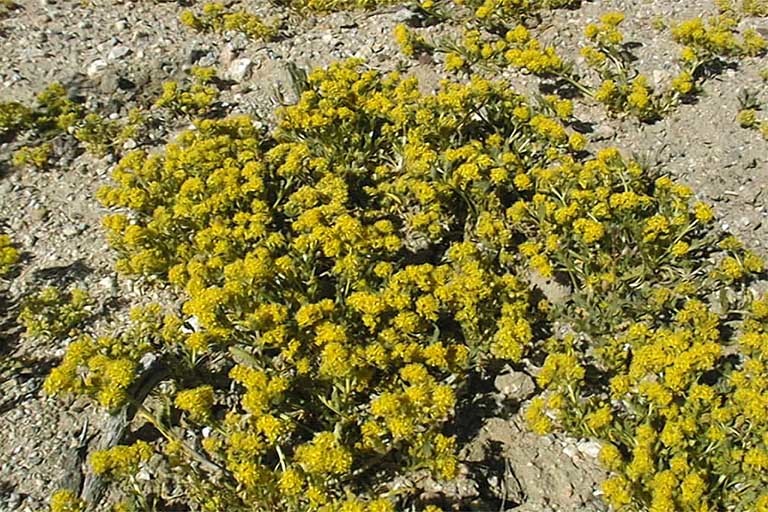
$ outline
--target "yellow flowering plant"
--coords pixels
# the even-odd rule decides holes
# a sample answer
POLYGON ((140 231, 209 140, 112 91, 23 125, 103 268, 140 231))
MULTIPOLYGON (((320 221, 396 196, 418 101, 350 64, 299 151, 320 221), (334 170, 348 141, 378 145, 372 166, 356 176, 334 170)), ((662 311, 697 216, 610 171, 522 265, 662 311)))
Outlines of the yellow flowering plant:
POLYGON ((577 436, 601 440, 601 461, 612 474, 602 487, 607 503, 620 510, 758 510, 767 499, 762 468, 766 421, 742 399, 748 395, 753 404, 763 404, 752 386, 765 380, 765 366, 755 361, 767 309, 765 300, 752 301, 748 283, 765 271, 763 261, 733 237, 720 234, 712 228, 713 212, 706 204, 692 201, 692 190, 663 176, 654 176, 635 162, 625 160, 616 149, 602 149, 591 161, 562 163, 552 168, 534 169, 529 201, 523 197, 508 212, 514 228, 527 234, 519 252, 539 274, 559 276, 573 287, 571 297, 549 309, 551 321, 565 324, 567 334, 540 343, 544 360, 536 381, 546 392, 532 401, 525 414, 532 429, 543 434, 560 429, 577 436), (746 424, 754 425, 754 434, 741 435, 746 424), (736 357, 726 354, 736 346, 736 357))
POLYGON ((736 116, 736 121, 741 128, 756 130, 760 132, 764 139, 768 140, 768 120, 761 118, 758 113, 762 110, 762 106, 757 96, 756 92, 750 91, 745 89, 741 91, 738 98, 740 109, 736 116))
MULTIPOLYGON (((166 109, 176 115, 185 115, 193 117, 212 112, 214 103, 218 100, 219 92, 216 83, 215 71, 210 68, 193 67, 190 72, 191 78, 180 83, 176 81, 163 82, 162 93, 154 103, 154 107, 160 109, 166 109)), ((131 127, 131 122, 126 125, 131 127)))
POLYGON ((109 154, 117 155, 121 152, 123 143, 130 139, 139 144, 138 133, 144 130, 148 121, 147 113, 138 108, 129 112, 126 118, 118 121, 106 118, 98 109, 87 109, 78 98, 73 98, 61 83, 53 83, 37 94, 34 106, 27 106, 14 102, 0 104, 0 139, 9 140, 17 138, 23 134, 28 138, 36 141, 35 145, 23 145, 13 153, 12 164, 21 168, 31 167, 40 170, 44 170, 50 167, 55 156, 53 139, 61 137, 66 138, 71 137, 87 151, 99 157, 109 154))
POLYGON ((13 268, 19 261, 21 257, 21 254, 14 244, 12 239, 8 234, 0 233, 0 278, 4 277, 10 273, 13 268))
POLYGON ((26 336, 35 337, 43 337, 51 339, 60 339, 79 332, 79 329, 94 312, 94 302, 86 290, 80 289, 74 289, 65 292, 55 287, 46 287, 38 292, 27 297, 23 303, 18 317, 19 321, 24 327, 26 336))
MULTIPOLYGON (((156 276, 175 285, 185 298, 181 313, 200 326, 189 333, 181 319, 173 314, 154 324, 155 336, 122 335, 108 340, 78 339, 46 383, 48 392, 88 393, 112 410, 126 402, 142 356, 151 352, 173 361, 175 389, 168 402, 180 411, 190 433, 211 429, 196 455, 180 445, 164 415, 153 413, 153 423, 166 435, 171 464, 184 469, 185 498, 210 508, 225 495, 231 510, 256 502, 271 510, 322 510, 347 504, 346 488, 370 509, 419 505, 415 494, 385 489, 392 476, 423 470, 448 480, 458 473, 455 439, 444 430, 461 403, 470 368, 481 368, 492 359, 519 361, 526 352, 540 315, 534 308, 523 276, 514 271, 513 237, 504 213, 511 200, 530 186, 525 169, 579 153, 564 125, 500 84, 476 79, 465 85, 446 82, 434 96, 420 93, 415 80, 364 69, 356 60, 313 71, 297 104, 282 109, 276 129, 269 134, 245 116, 201 121, 159 153, 129 152, 114 169, 115 184, 98 192, 102 203, 117 210, 105 219, 109 239, 120 254, 120 271, 156 276), (199 486, 211 470, 219 474, 217 487, 199 486)), ((567 116, 568 105, 553 102, 550 107, 567 116)))
POLYGON ((51 498, 50 508, 51 512, 85 512, 86 508, 86 503, 78 497, 78 496, 74 491, 67 489, 61 489, 54 492, 51 498))
POLYGON ((715 3, 719 11, 730 16, 740 16, 744 15, 749 16, 768 16, 768 3, 764 0, 715 0, 715 3))
POLYGON ((393 36, 401 51, 406 57, 417 57, 422 54, 431 52, 433 48, 431 44, 428 43, 424 37, 410 29, 404 23, 398 23, 393 30, 393 36))
POLYGON ((672 25, 672 38, 683 46, 680 55, 680 72, 661 90, 654 90, 646 76, 639 73, 635 66, 629 45, 620 27, 625 19, 624 13, 611 11, 601 15, 598 22, 588 24, 583 31, 588 42, 579 52, 589 68, 595 72, 599 80, 594 86, 587 76, 578 73, 575 63, 564 58, 554 46, 543 43, 523 24, 484 32, 474 28, 466 30, 460 40, 437 45, 436 50, 446 52, 445 70, 451 72, 465 72, 470 66, 475 65, 488 69, 511 67, 536 76, 546 81, 546 87, 566 95, 582 95, 603 104, 612 112, 618 114, 629 114, 644 122, 656 121, 683 101, 688 101, 701 90, 701 83, 727 63, 735 59, 765 54, 768 43, 755 29, 746 29, 740 35, 736 30, 737 20, 726 15, 709 18, 694 18, 672 25))
POLYGON ((454 0, 454 3, 460 6, 467 7, 470 11, 473 19, 482 25, 494 31, 502 31, 511 26, 534 16, 543 9, 574 8, 581 4, 581 0, 454 0))
POLYGON ((24 105, 18 102, 2 102, 0 105, 0 140, 8 140, 12 138, 19 132, 29 127, 32 122, 30 110, 24 105))
POLYGON ((14 152, 12 159, 12 164, 17 167, 31 167, 39 170, 43 170, 47 168, 49 164, 49 160, 53 152, 53 146, 49 143, 44 143, 36 146, 23 146, 14 152))
POLYGON ((207 2, 202 7, 201 12, 197 14, 188 9, 182 11, 180 18, 181 23, 195 30, 203 32, 216 31, 214 32, 230 31, 239 32, 252 39, 270 41, 278 35, 279 27, 264 22, 259 16, 245 11, 235 10, 229 10, 225 4, 217 2, 207 2))
MULTIPOLYGON (((60 83, 53 83, 37 94, 35 104, 29 107, 18 102, 0 102, 0 140, 7 141, 13 140, 21 134, 33 130, 40 136, 48 137, 66 131, 82 114, 84 110, 82 106, 69 98, 66 90, 60 83)), ((49 157, 44 154, 50 149, 45 143, 34 148, 22 149, 18 156, 14 155, 15 165, 24 165, 31 164, 42 168, 49 157)))
MULTIPOLYGON (((469 402, 471 378, 492 372, 499 362, 541 362, 536 381, 545 392, 525 412, 535 431, 562 430, 602 441, 601 459, 613 475, 604 485, 605 498, 617 508, 688 511, 702 501, 713 510, 736 503, 761 504, 763 421, 755 408, 765 369, 759 365, 761 336, 748 336, 729 360, 727 332, 760 333, 768 307, 749 300, 748 285, 763 269, 762 261, 735 240, 714 230, 712 207, 693 199, 693 191, 607 147, 595 152, 582 135, 568 128, 574 105, 553 95, 531 102, 504 84, 473 76, 465 83, 444 81, 436 93, 420 93, 417 80, 367 69, 356 59, 310 72, 295 104, 282 108, 271 131, 247 115, 200 120, 159 151, 136 150, 123 156, 98 198, 112 212, 103 220, 121 270, 171 284, 181 299, 180 311, 166 311, 155 305, 137 311, 127 332, 110 337, 77 339, 45 383, 46 392, 88 394, 112 411, 129 403, 145 357, 154 356, 167 373, 155 403, 133 404, 162 437, 156 444, 96 455, 96 471, 127 479, 153 452, 167 464, 177 489, 173 504, 206 510, 369 511, 425 509, 415 484, 392 485, 424 471, 448 481, 461 472, 453 421, 469 402), (572 292, 561 301, 548 300, 528 282, 536 274, 569 283, 572 292), (700 406, 703 400, 743 408, 716 416, 700 406), (742 459, 728 465, 721 454, 735 445, 742 459), (760 426, 741 434, 747 420, 760 426), (721 449, 709 449, 720 435, 721 449)), ((511 44, 529 44, 530 36, 515 28, 511 44)))

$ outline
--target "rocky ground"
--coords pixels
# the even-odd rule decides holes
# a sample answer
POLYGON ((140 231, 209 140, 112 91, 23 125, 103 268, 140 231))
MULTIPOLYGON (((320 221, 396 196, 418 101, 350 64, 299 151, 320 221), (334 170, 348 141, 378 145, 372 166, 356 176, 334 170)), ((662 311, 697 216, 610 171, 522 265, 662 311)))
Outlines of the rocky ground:
MULTIPOLYGON (((440 62, 409 60, 400 55, 391 35, 394 24, 411 20, 414 13, 400 6, 371 11, 305 17, 261 0, 245 0, 238 5, 265 18, 280 20, 284 29, 281 40, 263 45, 232 34, 199 34, 179 23, 180 3, 146 0, 123 2, 116 0, 24 0, 0 22, 0 101, 28 101, 47 84, 57 80, 109 113, 121 115, 134 106, 147 104, 159 91, 163 81, 181 77, 192 64, 216 66, 220 76, 232 82, 223 97, 239 110, 270 119, 281 90, 290 101, 289 62, 305 69, 350 56, 365 57, 371 66, 383 69, 403 68, 420 79, 424 89, 432 88, 442 76, 440 62)), ((103 428, 105 416, 82 401, 63 402, 46 397, 39 388, 47 372, 61 356, 68 340, 50 344, 23 339, 14 320, 20 297, 47 284, 74 284, 89 289, 98 300, 101 314, 92 329, 97 330, 120 321, 128 305, 153 299, 159 290, 114 274, 113 258, 99 226, 102 211, 94 197, 95 190, 107 181, 114 162, 62 148, 52 169, 45 172, 12 170, 8 164, 14 145, 0 144, 0 217, 25 253, 20 273, 5 285, 0 306, 1 357, 13 360, 17 370, 0 377, 0 511, 30 511, 43 509, 51 492, 78 471, 84 445, 103 428)), ((746 60, 706 83, 704 95, 651 126, 607 117, 603 108, 580 105, 576 115, 595 126, 590 138, 641 155, 691 186, 699 197, 714 203, 723 227, 739 235, 761 254, 768 255, 768 207, 765 200, 768 183, 768 145, 756 131, 741 129, 735 121, 740 90, 749 88, 768 101, 768 91, 757 73, 768 65, 768 58, 746 60)), ((500 509, 534 512, 600 510, 596 445, 586 441, 552 436, 542 438, 526 431, 518 414, 510 419, 494 418, 477 427, 475 436, 464 452, 472 478, 470 487, 461 492, 488 496, 500 509)), ((660 83, 670 78, 669 65, 677 48, 667 33, 651 29, 654 19, 669 21, 715 11, 712 0, 594 0, 577 9, 545 14, 536 32, 576 60, 583 27, 607 10, 623 10, 629 16, 624 28, 629 38, 639 42, 637 67, 660 83)), ((535 389, 526 374, 511 372, 496 381, 490 395, 518 410, 535 389)), ((430 38, 455 33, 458 28, 447 23, 425 29, 430 38)), ((529 77, 509 76, 523 90, 532 88, 529 77)), ((746 19, 744 24, 767 28, 766 20, 746 19)))

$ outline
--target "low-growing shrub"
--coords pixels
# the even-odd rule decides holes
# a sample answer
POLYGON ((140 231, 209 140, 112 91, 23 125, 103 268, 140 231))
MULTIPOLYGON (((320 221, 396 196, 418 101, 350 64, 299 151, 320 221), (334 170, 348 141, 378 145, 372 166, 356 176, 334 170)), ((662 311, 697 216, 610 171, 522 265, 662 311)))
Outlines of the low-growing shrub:
POLYGON ((109 120, 96 110, 89 110, 82 104, 69 97, 66 89, 59 83, 52 83, 37 95, 34 106, 26 106, 17 102, 0 103, 0 140, 11 140, 24 134, 35 143, 23 146, 13 154, 12 163, 18 167, 29 167, 41 170, 48 168, 54 155, 54 145, 50 140, 55 137, 72 137, 88 151, 100 157, 108 153, 119 153, 121 144, 137 136, 137 132, 143 128, 147 122, 146 117, 140 109, 135 109, 122 121, 109 120))
POLYGON ((93 314, 92 308, 94 303, 87 291, 80 289, 74 289, 66 292, 51 286, 29 296, 24 300, 18 319, 25 329, 25 335, 32 337, 44 337, 52 339, 62 339, 75 333, 77 328, 88 318, 93 314))
MULTIPOLYGON (((714 213, 688 188, 610 148, 595 151, 564 123, 573 115, 571 103, 551 96, 534 105, 502 83, 473 77, 466 83, 443 82, 437 94, 420 94, 415 80, 365 69, 355 60, 312 71, 297 104, 281 110, 276 128, 269 133, 248 116, 199 120, 160 152, 133 151, 114 169, 114 184, 99 191, 101 203, 116 210, 104 220, 121 271, 171 283, 184 299, 180 314, 154 305, 137 311, 126 334, 100 339, 79 337, 46 382, 47 392, 88 394, 112 411, 131 401, 130 389, 148 355, 158 358, 167 371, 157 404, 133 404, 164 440, 113 448, 90 457, 95 472, 123 484, 138 502, 161 493, 138 487, 135 475, 154 454, 161 457, 176 490, 173 501, 203 510, 370 511, 430 509, 408 477, 420 471, 448 481, 459 473, 455 416, 471 398, 470 377, 506 362, 540 365, 536 380, 545 391, 525 412, 533 429, 543 433, 556 429, 602 441, 601 459, 612 475, 603 487, 608 503, 621 510, 763 510, 767 503, 766 328, 768 302, 751 300, 750 281, 764 271, 762 260, 713 226, 714 213), (552 303, 529 283, 536 274, 569 284, 571 295, 552 303)), ((526 65, 559 68, 553 53, 533 44, 526 65)), ((519 27, 507 39, 516 45, 531 42, 519 27)))
POLYGON ((212 31, 216 32, 229 31, 239 32, 250 38, 258 40, 271 40, 278 34, 278 27, 269 25, 256 15, 243 11, 229 11, 224 4, 216 2, 210 2, 203 5, 201 14, 196 14, 190 10, 184 10, 179 18, 182 23, 198 31, 208 32, 212 31))
POLYGON ((49 143, 44 143, 37 146, 23 146, 14 153, 12 160, 13 165, 19 167, 32 167, 41 170, 45 169, 49 166, 49 161, 53 152, 53 146, 49 143))
POLYGON ((117 184, 99 192, 105 205, 130 209, 105 219, 111 241, 123 256, 118 264, 122 271, 154 275, 168 280, 188 296, 182 312, 196 319, 200 329, 186 332, 181 319, 171 314, 157 324, 155 340, 129 350, 137 336, 123 336, 120 343, 77 342, 49 381, 48 390, 86 392, 98 397, 105 388, 85 389, 75 368, 88 368, 102 376, 107 358, 122 342, 135 371, 142 355, 155 351, 176 369, 174 405, 183 412, 186 435, 168 436, 168 456, 187 498, 208 509, 242 509, 256 504, 270 510, 327 509, 364 500, 368 510, 402 509, 417 505, 413 490, 388 488, 394 477, 423 468, 447 480, 457 475, 455 439, 445 427, 464 395, 468 375, 494 359, 520 360, 540 316, 532 303, 523 276, 514 271, 516 239, 506 227, 506 207, 524 189, 525 169, 575 155, 564 126, 536 111, 504 86, 479 80, 466 85, 446 84, 437 96, 419 94, 415 80, 364 70, 352 62, 313 72, 298 104, 283 110, 277 131, 266 134, 247 117, 202 121, 159 154, 129 153, 113 173, 117 184), (191 457, 188 435, 197 435, 203 451, 191 457), (203 485, 214 466, 217 485, 203 485))

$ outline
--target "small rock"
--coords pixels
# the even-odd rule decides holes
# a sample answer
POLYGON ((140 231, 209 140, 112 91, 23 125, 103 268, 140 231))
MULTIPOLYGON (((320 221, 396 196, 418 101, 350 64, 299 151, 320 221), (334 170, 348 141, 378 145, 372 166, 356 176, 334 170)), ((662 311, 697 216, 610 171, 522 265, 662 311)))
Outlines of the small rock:
POLYGON ((31 214, 33 220, 39 222, 45 222, 49 215, 49 210, 42 207, 32 209, 31 214))
POLYGON ((121 31, 125 30, 128 26, 128 24, 126 20, 120 20, 114 24, 116 30, 121 31))
POLYGON ((105 94, 112 94, 118 90, 120 78, 117 73, 113 70, 108 70, 103 73, 99 82, 99 90, 105 94))
POLYGON ((417 26, 421 20, 421 16, 417 13, 405 7, 400 9, 393 14, 393 21, 396 23, 401 23, 412 26, 417 26))
POLYGON ((69 225, 71 226, 67 226, 62 229, 62 234, 67 237, 77 236, 77 228, 73 226, 69 225))
POLYGON ((117 280, 115 275, 111 275, 103 278, 99 281, 99 286, 113 295, 116 295, 118 288, 117 280))
POLYGON ((495 379, 494 384, 497 390, 507 398, 518 401, 526 400, 535 390, 535 385, 533 379, 527 374, 523 372, 509 371, 511 372, 500 375, 495 379))
POLYGON ((594 132, 591 137, 593 141, 609 140, 615 137, 616 133, 614 129, 607 125, 600 125, 594 132))
POLYGON ((111 49, 108 55, 108 60, 113 61, 118 60, 126 56, 131 53, 131 49, 123 45, 117 45, 111 49))
POLYGON ((212 53, 207 53, 202 57, 198 60, 197 65, 204 67, 210 67, 216 65, 216 56, 212 53))
POLYGON ((62 234, 67 237, 71 237, 76 236, 84 232, 87 228, 86 224, 81 223, 76 225, 71 225, 65 226, 62 230, 62 234))
POLYGON ((253 66, 252 60, 245 58, 239 58, 233 60, 229 66, 227 74, 230 79, 239 82, 244 80, 249 76, 253 66))
POLYGON ((336 38, 336 37, 329 33, 328 34, 324 34, 321 38, 322 41, 326 44, 333 47, 337 47, 342 45, 343 43, 336 38))
POLYGON ((96 76, 103 70, 107 67, 107 63, 101 59, 97 59, 90 63, 87 68, 86 73, 88 76, 92 78, 96 76))
POLYGON ((585 441, 577 444, 577 447, 580 452, 585 455, 592 458, 597 458, 601 450, 601 444, 595 441, 585 441))
POLYGON ((137 145, 136 141, 132 139, 127 139, 124 143, 122 147, 126 150, 130 150, 135 149, 137 145))
POLYGON ((572 459, 576 457, 576 456, 579 452, 578 448, 572 445, 568 445, 563 448, 563 453, 572 459))

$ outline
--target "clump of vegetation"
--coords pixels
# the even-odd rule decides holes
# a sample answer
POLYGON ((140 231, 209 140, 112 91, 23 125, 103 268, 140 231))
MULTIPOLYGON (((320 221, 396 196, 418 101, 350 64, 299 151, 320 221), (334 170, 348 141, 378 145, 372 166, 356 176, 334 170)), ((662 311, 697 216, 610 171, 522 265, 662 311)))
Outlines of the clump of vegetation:
POLYGON ((213 103, 218 99, 219 91, 214 85, 208 85, 207 83, 196 80, 190 83, 181 84, 174 81, 163 83, 163 90, 161 95, 154 104, 155 107, 168 109, 176 115, 199 116, 209 112, 213 103))
POLYGON ((544 9, 567 8, 579 7, 581 0, 453 0, 456 5, 468 7, 471 11, 474 19, 487 28, 495 31, 507 29, 528 18, 535 16, 537 12, 544 9))
MULTIPOLYGON (((455 413, 471 368, 482 368, 493 359, 517 359, 524 353, 538 315, 521 277, 512 271, 513 253, 500 263, 493 254, 512 240, 503 227, 506 193, 517 194, 513 180, 527 166, 572 154, 567 130, 500 85, 477 80, 468 85, 448 84, 435 96, 419 94, 416 81, 364 70, 354 61, 314 72, 298 105, 284 109, 278 131, 267 135, 247 117, 200 121, 161 154, 128 153, 115 170, 116 185, 99 192, 105 205, 130 209, 106 218, 111 241, 121 253, 120 270, 158 276, 186 291, 183 314, 194 317, 201 328, 189 333, 176 315, 165 316, 153 331, 163 339, 131 351, 131 362, 151 350, 189 366, 177 375, 171 403, 182 412, 190 432, 220 424, 195 455, 168 434, 169 463, 182 469, 186 499, 205 505, 224 499, 231 511, 257 504, 271 510, 322 509, 365 501, 366 510, 392 510, 419 504, 413 491, 385 492, 391 477, 421 469, 448 480, 458 473, 454 438, 443 429, 455 413), (200 486, 214 466, 222 484, 204 491, 200 486), (488 116, 469 121, 467 111, 485 103, 488 116), (431 169, 443 158, 446 164, 436 175, 431 169), (534 122, 514 114, 529 111, 534 122)), ((82 373, 61 370, 75 379, 59 378, 58 369, 48 391, 82 392, 82 373)), ((64 368, 90 367, 94 353, 78 344, 65 357, 64 368)), ((154 411, 162 433, 173 429, 154 411)), ((126 350, 137 337, 123 337, 126 350)))
POLYGON ((421 36, 408 28, 407 25, 401 23, 396 25, 393 34, 395 40, 403 54, 408 57, 413 57, 425 53, 431 53, 433 47, 421 36))
POLYGON ((17 102, 6 102, 0 103, 0 139, 11 140, 24 131, 34 129, 40 133, 46 133, 57 130, 66 130, 78 119, 82 112, 82 106, 68 98, 65 88, 61 84, 53 83, 37 95, 35 107, 29 107, 17 102))
POLYGON ((279 31, 279 27, 265 23, 259 16, 243 11, 229 11, 224 4, 216 2, 209 2, 203 5, 201 13, 196 15, 192 10, 183 10, 179 20, 185 25, 202 32, 215 32, 230 31, 239 32, 252 39, 269 41, 275 38, 279 31))
POLYGON ((94 303, 87 291, 80 289, 75 289, 65 292, 55 287, 47 287, 25 299, 19 314, 19 321, 24 327, 26 336, 60 340, 77 333, 85 320, 92 316, 94 303))
POLYGON ((740 36, 735 32, 736 20, 725 15, 707 19, 695 18, 674 25, 671 29, 674 40, 683 45, 680 55, 680 70, 664 90, 656 91, 650 84, 650 80, 635 69, 634 60, 620 27, 626 17, 621 12, 608 12, 601 16, 599 22, 586 25, 584 32, 589 43, 581 48, 581 54, 598 79, 596 83, 577 70, 575 64, 562 57, 554 46, 545 44, 534 36, 524 25, 517 25, 502 36, 475 29, 466 30, 461 41, 437 48, 447 52, 445 63, 446 70, 452 72, 467 72, 472 65, 495 68, 511 67, 544 79, 557 90, 564 92, 571 90, 605 105, 613 113, 631 115, 644 122, 656 121, 683 101, 690 101, 701 89, 704 80, 735 59, 763 54, 768 47, 767 41, 753 29, 747 29, 740 36))
POLYGON ((765 0, 716 0, 715 3, 721 12, 731 15, 764 16, 768 16, 768 2, 765 0))
MULTIPOLYGON (((88 294, 47 289, 27 301, 20 316, 29 336, 73 337, 63 360, 44 382, 46 393, 87 395, 113 413, 130 404, 161 437, 90 454, 93 472, 121 486, 130 499, 120 507, 231 510, 387 512, 397 510, 437 512, 414 483, 420 474, 450 482, 461 470, 455 419, 470 407, 473 380, 507 363, 533 365, 541 394, 524 410, 531 429, 544 435, 555 430, 601 442, 600 461, 611 474, 602 487, 606 502, 618 511, 768 510, 768 298, 754 297, 749 286, 766 272, 761 258, 715 226, 713 210, 685 186, 610 147, 596 150, 573 126, 574 102, 552 93, 531 102, 502 83, 479 78, 472 69, 511 67, 546 80, 555 92, 578 92, 613 111, 650 123, 702 91, 703 82, 735 59, 764 54, 767 42, 753 30, 737 33, 735 14, 695 19, 671 25, 671 37, 682 46, 677 73, 668 85, 655 88, 635 68, 621 28, 625 15, 611 11, 585 28, 584 72, 520 23, 541 8, 571 7, 572 1, 474 0, 455 3, 470 8, 475 24, 455 45, 439 47, 404 25, 396 26, 394 37, 406 56, 446 50, 445 69, 469 76, 464 83, 445 81, 433 95, 419 92, 417 81, 368 69, 354 59, 311 72, 295 105, 283 107, 271 132, 248 116, 216 117, 212 111, 218 94, 214 70, 195 67, 191 83, 167 83, 156 106, 193 119, 194 126, 158 152, 141 149, 124 154, 98 199, 112 211, 103 221, 118 256, 117 270, 171 284, 183 301, 178 311, 153 304, 132 310, 130 326, 111 336, 91 337, 80 328, 93 311, 88 294), (132 395, 148 358, 158 361, 164 380, 147 404, 132 395), (152 457, 161 459, 175 490, 170 498, 156 481, 137 478, 152 457), (571 293, 554 304, 532 284, 534 276, 558 280, 571 293)), ((69 131, 96 152, 109 150, 112 140, 140 138, 145 116, 136 110, 125 125, 88 115, 54 88, 39 97, 39 109, 8 103, 0 107, 0 137, 33 127, 69 131)), ((209 2, 199 15, 185 10, 181 21, 199 31, 238 31, 268 41, 278 32, 253 15, 209 2)), ((52 510, 79 511, 86 506, 72 491, 60 491, 52 501, 52 510)), ((737 116, 741 127, 766 129, 751 99, 737 116)), ((331 11, 352 5, 345 0, 310 0, 299 7, 331 11)), ((0 236, 0 269, 14 258, 0 236)), ((739 9, 758 16, 761 2, 744 0, 739 9)), ((44 161, 28 149, 24 162, 44 161)), ((440 10, 428 0, 419 8, 440 10)))
POLYGON ((739 97, 740 109, 736 117, 739 126, 746 129, 751 129, 758 130, 762 135, 765 140, 768 140, 768 120, 760 118, 759 113, 763 108, 756 93, 745 89, 741 91, 739 97))
POLYGON ((50 159, 53 153, 53 145, 50 143, 43 143, 36 146, 23 146, 14 153, 12 160, 13 165, 19 167, 32 167, 41 170, 46 169, 50 163, 50 159))
MULTIPOLYGON (((111 244, 119 251, 121 272, 151 276, 174 285, 185 298, 180 313, 152 306, 137 311, 126 334, 104 339, 78 338, 46 382, 47 392, 87 394, 112 411, 127 403, 143 357, 153 353, 171 373, 158 408, 140 404, 141 415, 163 435, 163 443, 122 447, 93 456, 96 471, 126 485, 154 450, 172 468, 179 502, 207 510, 387 510, 430 509, 413 486, 389 487, 393 480, 426 471, 445 481, 457 477, 461 463, 450 425, 465 405, 472 374, 492 371, 498 362, 543 361, 536 380, 546 392, 525 411, 533 429, 543 433, 556 429, 602 441, 601 459, 613 475, 603 486, 607 500, 618 509, 693 510, 759 506, 768 499, 763 465, 766 425, 760 385, 765 379, 763 341, 768 302, 753 300, 747 286, 764 271, 763 261, 733 238, 714 230, 712 208, 694 199, 691 190, 609 148, 593 152, 582 135, 567 129, 573 104, 552 95, 533 105, 501 83, 473 77, 465 84, 445 82, 437 94, 420 94, 415 80, 365 69, 356 60, 313 71, 297 104, 282 109, 276 129, 268 133, 247 116, 202 120, 159 153, 133 151, 114 169, 115 184, 98 192, 102 203, 117 210, 104 219, 111 244), (533 273, 566 281, 573 294, 555 305, 533 293, 527 278, 533 273)), ((138 503, 153 492, 145 487, 133 496, 138 503)), ((511 42, 526 44, 521 28, 511 42)), ((539 46, 529 54, 549 57, 539 46)))
POLYGON ((7 140, 12 138, 19 132, 29 127, 32 121, 31 113, 28 108, 18 102, 4 102, 0 104, 0 139, 7 140))
POLYGON ((14 245, 10 236, 6 234, 0 233, 0 277, 4 277, 12 270, 14 266, 19 260, 21 255, 18 250, 14 245))
POLYGON ((129 139, 135 139, 148 122, 147 117, 141 110, 135 109, 122 121, 109 120, 96 111, 90 111, 82 104, 70 98, 65 88, 60 83, 53 83, 37 95, 35 105, 30 107, 14 102, 0 103, 0 139, 12 140, 24 135, 36 143, 23 146, 13 154, 12 165, 45 170, 51 165, 54 154, 54 146, 50 140, 56 137, 72 137, 88 151, 98 156, 103 156, 109 153, 119 153, 121 145, 129 139))

